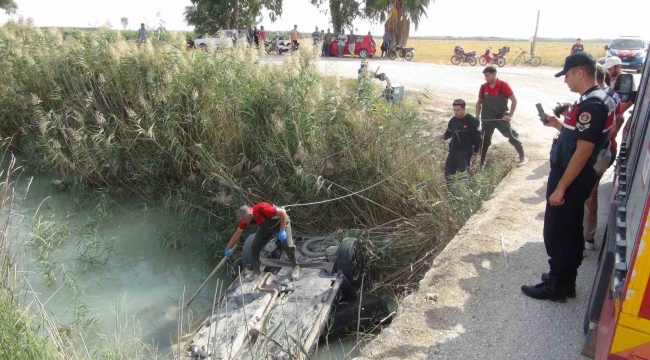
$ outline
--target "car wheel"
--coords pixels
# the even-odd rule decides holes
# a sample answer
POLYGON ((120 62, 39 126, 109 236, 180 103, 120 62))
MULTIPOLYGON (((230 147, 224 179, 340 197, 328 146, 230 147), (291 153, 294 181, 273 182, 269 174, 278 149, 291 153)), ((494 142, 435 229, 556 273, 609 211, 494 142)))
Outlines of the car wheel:
POLYGON ((252 269, 253 259, 253 255, 252 246, 254 241, 255 235, 256 234, 251 234, 246 238, 242 252, 242 260, 244 267, 245 268, 252 269))
POLYGON ((365 49, 361 49, 359 52, 359 57, 364 58, 368 57, 369 54, 367 50, 365 49))
POLYGON ((357 286, 361 285, 362 275, 365 269, 365 260, 361 244, 356 238, 345 238, 338 247, 336 265, 337 271, 341 271, 345 276, 352 286, 357 286))

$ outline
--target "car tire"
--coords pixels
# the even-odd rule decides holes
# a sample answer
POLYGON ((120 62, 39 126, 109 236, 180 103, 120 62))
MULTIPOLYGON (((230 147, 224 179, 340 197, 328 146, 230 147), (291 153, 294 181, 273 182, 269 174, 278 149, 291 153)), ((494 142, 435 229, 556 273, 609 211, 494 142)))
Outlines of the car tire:
POLYGON ((352 286, 358 287, 361 283, 362 275, 365 270, 365 258, 363 254, 363 249, 360 241, 354 238, 345 238, 338 247, 336 263, 336 271, 341 271, 345 276, 352 286))
POLYGON ((243 248, 242 253, 242 261, 245 269, 252 269, 253 259, 252 247, 254 240, 255 236, 255 232, 246 238, 243 248))
POLYGON ((358 56, 362 58, 367 58, 369 56, 369 52, 365 49, 361 49, 359 52, 358 56))

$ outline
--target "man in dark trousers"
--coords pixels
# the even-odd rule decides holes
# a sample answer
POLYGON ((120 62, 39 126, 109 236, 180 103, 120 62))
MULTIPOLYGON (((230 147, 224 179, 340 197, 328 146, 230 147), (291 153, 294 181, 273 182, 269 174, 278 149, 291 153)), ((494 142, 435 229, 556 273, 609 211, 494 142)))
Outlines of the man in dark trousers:
POLYGON ((542 274, 542 282, 534 286, 526 285, 521 287, 522 292, 529 297, 564 302, 567 297, 576 297, 575 286, 578 269, 582 262, 584 241, 583 226, 584 205, 598 177, 594 166, 598 154, 607 143, 611 123, 608 119, 607 93, 596 85, 596 60, 586 52, 578 52, 566 58, 563 71, 554 76, 565 76, 564 81, 571 91, 581 95, 579 99, 560 120, 553 116, 547 116, 546 126, 555 127, 560 133, 552 145, 550 157, 551 167, 547 184, 543 235, 546 251, 549 257, 550 272, 542 274))
POLYGON ((441 139, 446 140, 451 139, 449 146, 449 153, 445 163, 445 176, 448 186, 451 181, 451 176, 459 172, 465 172, 468 166, 475 161, 480 148, 481 137, 479 129, 479 122, 475 117, 467 113, 465 109, 467 103, 462 99, 456 99, 452 104, 454 113, 454 117, 450 119, 447 129, 444 134, 440 135, 441 139))
POLYGON ((579 37, 576 41, 576 43, 572 46, 571 50, 571 54, 574 54, 578 52, 584 51, 584 47, 581 43, 581 39, 579 37))
POLYGON ((238 215, 238 228, 231 238, 225 249, 225 256, 229 259, 232 253, 232 247, 236 244, 248 225, 252 224, 258 226, 252 247, 253 262, 252 265, 253 270, 252 277, 253 279, 260 274, 260 251, 272 236, 274 232, 278 232, 277 238, 281 243, 284 250, 292 265, 292 276, 296 279, 299 275, 299 266, 296 259, 296 250, 293 242, 289 217, 284 209, 275 206, 266 202, 262 202, 249 207, 245 205, 239 208, 238 215))
POLYGON ((518 133, 510 123, 517 107, 517 100, 513 92, 508 83, 497 78, 497 69, 493 66, 487 66, 483 71, 486 82, 480 87, 479 96, 476 106, 476 111, 477 117, 480 117, 482 130, 483 144, 481 151, 481 168, 485 163, 485 158, 495 129, 498 129, 501 134, 506 137, 515 148, 519 156, 519 160, 518 165, 524 165, 527 161, 524 152, 523 145, 519 138, 518 133), (508 100, 512 101, 510 111, 508 108, 508 100))

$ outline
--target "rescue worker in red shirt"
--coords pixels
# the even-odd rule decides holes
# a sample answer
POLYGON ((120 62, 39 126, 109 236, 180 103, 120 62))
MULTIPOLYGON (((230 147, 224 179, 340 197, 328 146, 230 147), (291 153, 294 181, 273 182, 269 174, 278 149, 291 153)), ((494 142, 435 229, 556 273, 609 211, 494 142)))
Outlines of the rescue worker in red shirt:
POLYGON ((513 127, 510 122, 514 115, 517 104, 517 100, 509 84, 497 78, 497 69, 493 66, 487 66, 483 71, 486 82, 480 88, 478 100, 476 104, 476 117, 481 120, 482 133, 481 166, 484 167, 487 151, 491 143, 491 139, 495 129, 498 129, 501 134, 506 137, 515 148, 519 156, 519 160, 518 165, 524 165, 527 161, 524 152, 523 145, 516 130, 513 127), (512 101, 510 111, 508 108, 508 100, 512 101))
POLYGON ((292 239, 290 221, 289 217, 284 209, 277 207, 267 202, 261 202, 249 207, 246 205, 241 206, 238 212, 238 228, 232 236, 226 247, 225 252, 226 258, 230 259, 232 252, 232 247, 237 243, 247 226, 252 224, 258 226, 252 246, 252 253, 253 257, 252 261, 253 279, 261 273, 260 268, 260 251, 265 245, 275 232, 279 233, 277 237, 280 242, 292 265, 292 275, 296 280, 299 275, 299 266, 296 259, 296 250, 292 239))
POLYGON ((569 110, 562 121, 553 116, 547 116, 545 125, 561 131, 552 146, 550 156, 551 167, 547 184, 543 237, 547 253, 549 257, 550 273, 542 273, 542 282, 535 285, 524 285, 520 288, 524 294, 535 299, 547 299, 564 303, 567 297, 576 297, 575 284, 578 270, 583 258, 584 238, 582 225, 584 213, 584 205, 597 179, 597 175, 594 166, 598 153, 607 145, 609 132, 607 98, 607 93, 596 85, 596 60, 586 52, 578 52, 566 58, 563 71, 554 76, 565 76, 564 80, 571 91, 581 94, 580 98, 569 110))

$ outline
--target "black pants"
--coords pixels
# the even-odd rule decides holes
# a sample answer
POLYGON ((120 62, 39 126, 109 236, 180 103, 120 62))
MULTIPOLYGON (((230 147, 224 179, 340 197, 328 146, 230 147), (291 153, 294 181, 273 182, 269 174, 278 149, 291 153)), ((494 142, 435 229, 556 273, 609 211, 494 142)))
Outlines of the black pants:
POLYGON ((491 144, 491 139, 495 130, 498 129, 501 134, 507 138, 510 143, 514 146, 518 154, 522 157, 524 156, 523 144, 519 139, 519 135, 512 125, 507 121, 499 120, 497 121, 485 121, 481 123, 482 129, 482 138, 481 161, 482 166, 485 162, 486 152, 491 144))
POLYGON ((472 154, 472 150, 462 150, 458 151, 450 151, 447 157, 445 164, 445 177, 448 184, 451 182, 451 176, 457 173, 462 173, 466 171, 469 165, 472 154))
MULTIPOLYGON (((280 230, 280 218, 268 219, 259 226, 254 238, 252 246, 252 256, 253 254, 252 265, 254 271, 259 271, 260 267, 260 254, 261 250, 272 236, 280 230)), ((290 261, 294 264, 296 260, 295 255, 295 246, 293 243, 290 221, 288 216, 285 226, 285 230, 287 234, 287 239, 282 246, 290 261)))
POLYGON ((552 166, 549 175, 546 196, 547 201, 544 219, 544 228, 543 232, 544 242, 549 259, 550 271, 561 283, 568 284, 576 281, 577 271, 582 262, 584 241, 583 232, 584 203, 589 197, 592 189, 597 179, 597 174, 592 166, 586 166, 565 192, 564 204, 559 206, 551 206, 547 200, 555 190, 566 169, 552 166))

